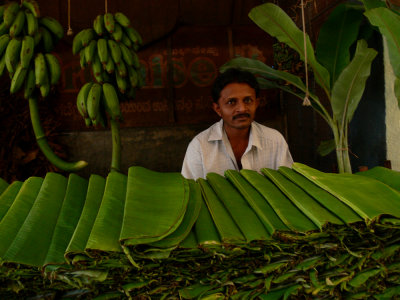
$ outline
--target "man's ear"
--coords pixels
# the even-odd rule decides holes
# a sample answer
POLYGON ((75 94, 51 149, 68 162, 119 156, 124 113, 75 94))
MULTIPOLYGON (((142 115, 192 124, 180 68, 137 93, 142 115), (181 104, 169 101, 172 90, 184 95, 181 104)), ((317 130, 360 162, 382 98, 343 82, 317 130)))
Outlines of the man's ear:
POLYGON ((221 110, 219 104, 215 102, 213 102, 212 105, 214 111, 221 117, 221 110))

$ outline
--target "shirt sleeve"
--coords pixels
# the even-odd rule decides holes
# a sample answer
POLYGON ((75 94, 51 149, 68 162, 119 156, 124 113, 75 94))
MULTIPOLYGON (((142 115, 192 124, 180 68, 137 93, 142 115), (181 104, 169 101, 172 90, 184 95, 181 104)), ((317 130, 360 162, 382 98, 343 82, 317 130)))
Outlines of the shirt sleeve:
POLYGON ((288 145, 282 135, 282 139, 280 153, 277 166, 285 166, 291 168, 293 163, 293 160, 291 155, 289 149, 288 145))
POLYGON ((181 173, 185 178, 190 179, 205 178, 203 167, 203 162, 200 143, 197 139, 193 139, 190 143, 187 149, 183 163, 182 169, 181 173))

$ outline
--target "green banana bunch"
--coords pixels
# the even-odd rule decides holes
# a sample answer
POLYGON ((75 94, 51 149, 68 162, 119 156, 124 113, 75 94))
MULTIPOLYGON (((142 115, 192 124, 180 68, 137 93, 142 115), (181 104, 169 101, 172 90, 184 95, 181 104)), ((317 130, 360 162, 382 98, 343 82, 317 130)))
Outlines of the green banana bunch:
POLYGON ((122 117, 119 104, 119 100, 117 94, 113 85, 108 83, 104 83, 102 87, 103 88, 104 100, 106 109, 110 116, 113 120, 120 120, 122 117))

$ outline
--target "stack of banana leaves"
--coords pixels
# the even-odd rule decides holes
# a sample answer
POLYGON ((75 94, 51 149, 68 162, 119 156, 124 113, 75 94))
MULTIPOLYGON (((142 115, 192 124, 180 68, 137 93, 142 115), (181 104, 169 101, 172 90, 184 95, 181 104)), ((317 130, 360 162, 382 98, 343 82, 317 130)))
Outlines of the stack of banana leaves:
POLYGON ((340 174, 324 173, 297 162, 290 168, 234 171, 229 169, 223 176, 212 173, 197 181, 185 179, 178 173, 159 173, 135 166, 129 169, 128 175, 112 171, 106 178, 93 174, 88 180, 71 173, 68 178, 56 173, 48 173, 44 178, 31 177, 23 182, 0 182, 0 295, 2 299, 23 298, 41 299, 67 298, 116 299, 331 299, 393 299, 400 294, 400 172, 379 167, 357 174, 340 174))

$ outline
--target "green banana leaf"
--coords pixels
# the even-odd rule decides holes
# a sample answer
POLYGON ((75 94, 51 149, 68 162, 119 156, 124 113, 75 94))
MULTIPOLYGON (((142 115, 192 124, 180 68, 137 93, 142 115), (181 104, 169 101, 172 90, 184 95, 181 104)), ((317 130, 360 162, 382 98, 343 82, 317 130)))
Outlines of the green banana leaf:
POLYGON ((318 146, 317 151, 321 156, 325 156, 329 154, 336 149, 336 147, 335 140, 333 139, 325 141, 321 141, 320 145, 318 146))
POLYGON ((215 173, 209 173, 206 178, 218 197, 222 202, 245 237, 248 242, 259 240, 265 240, 270 237, 270 235, 256 214, 248 204, 246 201, 235 187, 231 185, 227 179, 220 175, 215 173))
POLYGON ((375 8, 382 7, 386 7, 386 3, 380 0, 362 0, 363 3, 366 10, 369 10, 375 8))
POLYGON ((260 171, 266 176, 295 204, 305 215, 317 225, 319 229, 323 229, 321 228, 328 223, 337 224, 344 224, 338 217, 331 213, 324 207, 319 204, 319 203, 300 188, 289 180, 276 170, 268 169, 264 168, 260 171))
POLYGON ((179 173, 164 173, 151 171, 141 167, 130 167, 128 175, 128 183, 123 224, 120 238, 122 245, 130 245, 145 244, 158 241, 169 235, 177 229, 183 220, 188 204, 190 194, 188 181, 179 173))
POLYGON ((120 232, 121 232, 127 186, 127 176, 118 172, 110 172, 107 177, 104 193, 100 207, 86 246, 85 251, 93 255, 98 251, 117 252, 122 251, 119 241, 120 232))
POLYGON ((66 263, 64 255, 81 215, 85 201, 88 185, 88 181, 85 179, 73 173, 69 175, 67 189, 63 203, 54 231, 48 252, 44 261, 44 265, 53 264, 59 264, 66 263))
POLYGON ((7 212, 12 204, 20 189, 23 183, 20 181, 14 181, 14 182, 7 186, 3 192, 1 193, 0 200, 0 222, 7 212))
POLYGON ((339 4, 329 15, 327 19, 323 24, 319 32, 318 39, 316 43, 316 59, 329 71, 331 81, 329 86, 332 86, 342 71, 350 62, 350 47, 353 45, 357 38, 359 29, 363 16, 361 11, 352 8, 346 4, 339 4))
POLYGON ((15 199, 5 215, 0 222, 0 258, 4 258, 6 252, 13 241, 19 230, 27 217, 38 194, 42 185, 43 178, 37 177, 30 177, 24 181, 15 199))
POLYGON ((97 216, 101 203, 104 192, 106 181, 102 176, 92 174, 89 179, 85 202, 82 211, 81 215, 67 248, 65 252, 65 258, 70 262, 76 254, 83 254, 85 250, 92 228, 97 216))
POLYGON ((189 232, 189 233, 179 246, 179 247, 184 248, 193 249, 197 247, 198 246, 198 242, 196 236, 196 235, 193 230, 189 232))
POLYGON ((4 255, 4 260, 9 262, 18 263, 39 267, 43 266, 51 241, 54 230, 65 195, 67 184, 67 179, 62 175, 55 173, 47 173, 42 184, 38 195, 28 215, 24 221, 13 241, 4 255))
POLYGON ((382 182, 386 184, 392 188, 398 190, 396 191, 400 191, 400 172, 394 170, 379 166, 377 166, 373 168, 363 172, 359 172, 355 175, 365 176, 373 178, 382 182))
MULTIPOLYGON (((289 230, 288 228, 281 220, 266 200, 262 196, 258 191, 254 189, 238 171, 232 170, 226 170, 225 175, 239 191, 241 193, 248 203, 256 213, 260 220, 268 231, 271 236, 278 230, 289 230)), ((240 171, 245 173, 245 170, 240 171)))
POLYGON ((399 102, 400 107, 399 87, 400 69, 400 16, 396 13, 387 8, 383 7, 378 7, 371 9, 367 9, 365 13, 364 13, 372 25, 377 26, 382 35, 386 38, 387 43, 390 62, 393 68, 394 73, 397 78, 395 88, 395 93, 399 102))
POLYGON ((213 221, 210 213, 205 202, 204 196, 201 200, 202 203, 200 211, 198 217, 194 226, 194 232, 197 239, 199 245, 203 247, 218 246, 221 244, 221 241, 216 227, 213 221))
POLYGON ((202 192, 203 197, 205 200, 208 209, 212 217, 214 223, 219 233, 222 243, 237 245, 239 244, 243 244, 246 240, 239 228, 232 218, 232 217, 227 210, 207 181, 199 177, 198 181, 200 185, 202 192))
POLYGON ((0 178, 0 195, 4 192, 9 185, 4 179, 0 178))
POLYGON ((326 91, 330 91, 330 85, 329 72, 316 60, 313 48, 308 35, 306 38, 306 50, 305 52, 304 46, 303 33, 296 25, 290 17, 277 5, 270 3, 266 3, 255 7, 250 11, 249 16, 251 20, 267 33, 276 38, 281 42, 286 44, 299 53, 301 59, 304 60, 305 54, 307 52, 308 63, 313 70, 317 83, 326 91))
POLYGON ((357 48, 353 59, 347 67, 342 72, 339 76, 334 85, 332 91, 331 104, 334 115, 339 124, 348 124, 351 120, 365 89, 365 85, 370 73, 371 64, 377 53, 374 49, 368 48, 365 40, 359 40, 357 44, 357 48))
POLYGON ((286 226, 291 230, 298 232, 304 232, 317 229, 316 225, 299 210, 270 180, 255 171, 249 170, 241 170, 241 174, 265 199, 286 226))
POLYGON ((358 214, 368 222, 380 217, 382 215, 389 214, 396 218, 400 218, 400 193, 390 188, 381 182, 374 179, 363 176, 358 176, 350 174, 342 174, 324 173, 300 163, 294 163, 292 168, 313 182, 339 199, 354 210, 358 214))
POLYGON ((349 224, 362 221, 359 215, 358 215, 348 206, 335 197, 331 194, 319 187, 305 177, 296 172, 292 169, 287 167, 282 166, 277 170, 301 188, 310 195, 322 205, 342 220, 345 224, 349 224))

